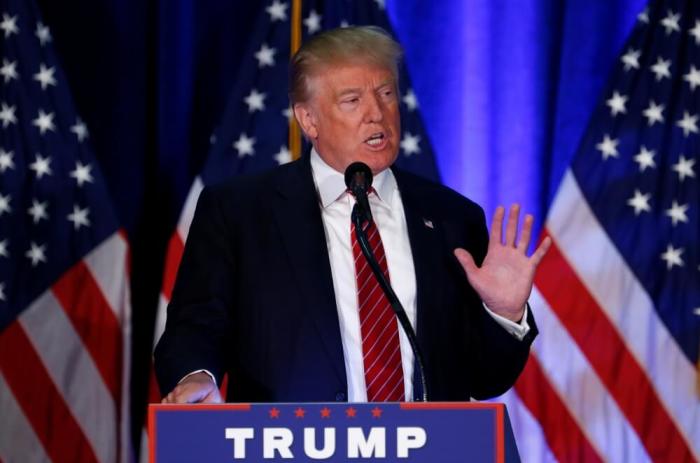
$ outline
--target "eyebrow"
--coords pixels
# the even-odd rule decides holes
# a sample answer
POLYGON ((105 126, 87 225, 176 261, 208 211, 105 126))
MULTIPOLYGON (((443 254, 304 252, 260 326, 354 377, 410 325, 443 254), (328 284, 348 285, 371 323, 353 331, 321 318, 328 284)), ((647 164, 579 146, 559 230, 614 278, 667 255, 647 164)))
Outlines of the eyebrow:
MULTIPOLYGON (((342 97, 349 94, 357 93, 361 93, 363 89, 359 88, 350 88, 344 89, 337 93, 337 97, 342 97)), ((374 90, 377 90, 387 86, 391 86, 394 87, 394 83, 393 79, 387 79, 374 88, 374 90)))

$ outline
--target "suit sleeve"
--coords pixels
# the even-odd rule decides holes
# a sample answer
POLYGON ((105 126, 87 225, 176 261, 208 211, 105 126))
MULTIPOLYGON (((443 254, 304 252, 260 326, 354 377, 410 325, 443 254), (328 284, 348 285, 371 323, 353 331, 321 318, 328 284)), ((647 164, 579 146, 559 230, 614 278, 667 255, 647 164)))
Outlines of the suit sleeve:
POLYGON ((154 353, 156 374, 162 394, 167 394, 186 375, 196 370, 205 369, 212 373, 219 384, 226 369, 224 354, 227 350, 227 333, 230 322, 230 309, 235 281, 235 269, 232 243, 235 237, 215 191, 205 188, 200 195, 179 269, 171 302, 168 307, 166 327, 154 353))

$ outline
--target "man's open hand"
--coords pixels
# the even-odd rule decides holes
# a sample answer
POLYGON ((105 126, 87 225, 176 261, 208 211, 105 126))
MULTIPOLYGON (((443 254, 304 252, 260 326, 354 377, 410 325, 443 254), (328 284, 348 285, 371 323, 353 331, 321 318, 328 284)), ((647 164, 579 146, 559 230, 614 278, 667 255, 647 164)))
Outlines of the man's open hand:
POLYGON ((469 251, 459 248, 453 252, 464 269, 469 282, 489 309, 495 313, 516 322, 522 318, 526 302, 531 292, 536 268, 551 245, 551 238, 545 238, 530 258, 526 254, 530 241, 533 222, 533 217, 529 214, 525 216, 519 240, 515 243, 518 227, 519 205, 514 204, 510 209, 505 232, 505 242, 502 235, 504 208, 500 206, 496 209, 491 227, 489 244, 486 256, 481 267, 477 267, 469 251))

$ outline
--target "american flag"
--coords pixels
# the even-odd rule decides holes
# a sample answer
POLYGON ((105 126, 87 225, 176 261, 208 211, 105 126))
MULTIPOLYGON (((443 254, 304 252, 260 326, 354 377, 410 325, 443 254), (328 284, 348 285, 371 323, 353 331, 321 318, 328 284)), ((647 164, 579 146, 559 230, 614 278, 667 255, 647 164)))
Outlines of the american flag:
POLYGON ((652 2, 640 15, 572 163, 563 180, 549 212, 543 233, 555 242, 539 268, 531 301, 540 330, 525 370, 506 400, 523 461, 568 461, 690 462, 700 458, 700 395, 698 389, 698 353, 700 349, 700 239, 698 159, 699 155, 700 79, 700 3, 695 0, 652 2))
POLYGON ((98 165, 90 149, 87 127, 77 116, 66 81, 53 48, 50 30, 41 20, 36 3, 30 0, 1 0, 0 5, 0 257, 0 461, 126 461, 129 457, 129 375, 130 353, 128 276, 127 271, 128 245, 120 230, 98 165))
MULTIPOLYGON (((287 76, 290 53, 291 15, 291 1, 271 0, 260 9, 256 21, 255 32, 251 35, 244 63, 233 89, 222 122, 211 137, 212 147, 203 170, 194 182, 182 210, 177 229, 170 240, 166 262, 164 280, 155 328, 154 346, 164 329, 166 310, 198 197, 204 186, 219 182, 235 174, 256 172, 291 161, 292 157, 288 147, 289 122, 292 116, 288 99, 287 76)), ((303 35, 308 37, 324 29, 350 25, 377 25, 391 32, 384 4, 382 0, 344 0, 324 1, 303 1, 303 35)), ((398 166, 432 179, 438 178, 433 152, 419 115, 419 106, 404 67, 400 68, 402 137, 398 166)), ((157 399, 158 394, 152 378, 150 396, 152 401, 157 399)))

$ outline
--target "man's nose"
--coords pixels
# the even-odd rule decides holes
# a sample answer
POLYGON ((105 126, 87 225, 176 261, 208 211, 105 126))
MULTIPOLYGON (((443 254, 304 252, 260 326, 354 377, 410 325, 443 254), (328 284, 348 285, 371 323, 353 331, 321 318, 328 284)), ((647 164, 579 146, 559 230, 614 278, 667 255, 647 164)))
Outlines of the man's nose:
POLYGON ((381 122, 383 119, 383 112, 384 108, 382 103, 377 95, 371 95, 366 99, 365 118, 365 122, 381 122))

